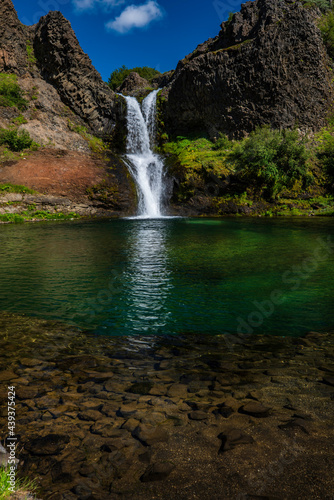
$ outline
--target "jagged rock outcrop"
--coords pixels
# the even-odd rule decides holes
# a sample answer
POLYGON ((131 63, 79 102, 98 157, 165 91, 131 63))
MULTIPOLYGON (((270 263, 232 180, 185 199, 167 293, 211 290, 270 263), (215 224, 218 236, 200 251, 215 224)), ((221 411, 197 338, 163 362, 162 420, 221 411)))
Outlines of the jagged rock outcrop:
POLYGON ((315 21, 321 12, 316 8, 306 8, 302 2, 287 0, 256 0, 243 5, 240 12, 235 14, 230 22, 223 23, 221 31, 217 37, 206 42, 179 63, 171 82, 164 93, 168 98, 164 106, 165 121, 168 132, 174 135, 195 131, 206 132, 212 137, 223 131, 231 137, 241 137, 259 125, 268 124, 275 128, 297 126, 302 129, 319 129, 324 123, 333 98, 330 68, 331 64, 315 21))
POLYGON ((82 50, 70 24, 60 12, 51 12, 40 20, 36 27, 34 42, 34 51, 42 76, 55 86, 62 99, 72 110, 89 124, 94 131, 107 133, 112 131, 116 123, 117 117, 116 107, 120 100, 102 80, 101 76, 93 66, 89 57, 82 50))
POLYGON ((12 4, 11 0, 0 0, 0 9, 1 13, 0 18, 0 71, 5 72, 15 72, 19 75, 26 73, 28 67, 27 48, 27 41, 32 31, 27 27, 23 26, 18 19, 17 14, 12 4))

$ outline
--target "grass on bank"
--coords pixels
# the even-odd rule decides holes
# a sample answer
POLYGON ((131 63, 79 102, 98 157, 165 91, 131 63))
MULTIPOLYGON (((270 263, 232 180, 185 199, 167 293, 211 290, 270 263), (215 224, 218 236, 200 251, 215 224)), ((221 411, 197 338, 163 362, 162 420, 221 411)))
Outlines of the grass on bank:
POLYGON ((43 210, 36 210, 33 204, 31 207, 26 210, 19 213, 10 213, 0 214, 0 221, 5 222, 22 223, 27 221, 40 220, 71 220, 80 218, 80 216, 74 212, 65 213, 59 212, 54 213, 49 211, 43 210))
POLYGON ((3 183, 5 184, 0 184, 0 195, 4 193, 20 193, 33 194, 37 193, 36 191, 27 187, 23 185, 18 185, 10 183, 3 183))
MULTIPOLYGON (((9 467, 0 467, 0 499, 9 499, 13 497, 13 493, 10 488, 11 486, 9 476, 9 467)), ((24 493, 28 495, 28 491, 33 496, 37 491, 37 486, 35 481, 27 479, 16 478, 15 485, 15 492, 24 494, 24 493)))

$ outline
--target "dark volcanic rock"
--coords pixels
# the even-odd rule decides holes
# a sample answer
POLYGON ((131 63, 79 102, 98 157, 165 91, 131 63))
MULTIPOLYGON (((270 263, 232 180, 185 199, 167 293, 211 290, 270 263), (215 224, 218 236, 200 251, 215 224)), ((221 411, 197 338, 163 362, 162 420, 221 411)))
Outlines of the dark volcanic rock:
POLYGON ((0 71, 9 72, 15 72, 21 75, 27 71, 28 67, 26 44, 28 38, 29 30, 24 30, 23 26, 18 19, 17 14, 12 4, 11 0, 1 0, 0 31, 0 71))
POLYGON ((150 87, 150 83, 145 79, 140 76, 137 72, 131 72, 121 85, 117 90, 119 92, 125 95, 133 95, 137 91, 146 87, 150 87))
POLYGON ((230 23, 225 22, 218 37, 203 44, 179 63, 171 83, 165 92, 169 102, 164 106, 167 129, 172 134, 183 134, 192 130, 208 132, 212 138, 220 131, 234 137, 242 136, 261 124, 270 124, 273 128, 298 126, 302 129, 317 129, 323 125, 332 97, 330 69, 331 65, 315 20, 321 13, 316 9, 305 8, 301 2, 290 2, 283 0, 257 0, 243 5, 240 13, 235 14, 230 23))
POLYGON ((95 133, 100 132, 110 133, 115 127, 117 113, 116 108, 118 103, 121 112, 122 98, 118 97, 102 80, 101 76, 93 66, 90 59, 81 48, 69 22, 63 16, 60 12, 51 12, 40 20, 36 27, 34 43, 34 50, 42 76, 55 86, 62 99, 74 112, 88 123, 95 133))

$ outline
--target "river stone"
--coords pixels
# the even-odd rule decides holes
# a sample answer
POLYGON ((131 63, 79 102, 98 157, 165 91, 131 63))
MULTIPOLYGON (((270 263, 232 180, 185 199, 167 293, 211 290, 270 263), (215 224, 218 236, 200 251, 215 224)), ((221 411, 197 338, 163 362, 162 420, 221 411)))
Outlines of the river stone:
POLYGON ((183 399, 187 397, 188 395, 187 386, 182 384, 172 384, 168 390, 167 395, 172 398, 179 398, 183 399))
POLYGON ((239 429, 234 428, 219 434, 218 437, 222 442, 221 446, 218 453, 222 453, 233 449, 235 446, 245 444, 250 444, 254 442, 254 439, 250 436, 245 434, 239 429))
POLYGON ((133 419, 135 418, 130 418, 122 425, 122 429, 125 429, 130 432, 133 433, 133 432, 140 424, 139 420, 133 419))
POLYGON ((58 455, 65 447, 65 445, 69 443, 70 437, 66 435, 54 434, 50 434, 43 437, 37 437, 32 439, 26 443, 25 448, 27 451, 33 455, 42 456, 54 455, 58 455))
POLYGON ((148 395, 153 386, 152 382, 146 381, 142 381, 144 382, 138 382, 133 384, 127 391, 128 392, 136 394, 144 395, 148 395))
POLYGON ((155 384, 149 392, 150 395, 158 396, 162 396, 166 395, 167 391, 167 389, 165 385, 159 384, 155 384))
POLYGON ((147 482, 158 481, 167 478, 170 474, 175 468, 175 466, 168 462, 157 462, 148 467, 148 468, 145 472, 141 477, 140 480, 143 482, 147 482))
POLYGON ((250 402, 246 404, 239 408, 239 413, 243 413, 258 418, 264 418, 269 416, 270 412, 270 408, 263 406, 260 402, 256 402, 254 401, 255 402, 250 402))
POLYGON ((191 420, 204 420, 209 418, 209 416, 206 412, 198 410, 197 410, 190 412, 189 415, 188 415, 191 420))
POLYGON ((334 386, 334 376, 327 376, 323 377, 323 383, 327 385, 334 386))
POLYGON ((78 413, 78 417, 80 420, 89 421, 96 421, 103 418, 103 416, 99 411, 93 410, 86 410, 78 413))
POLYGON ((308 424, 304 419, 300 418, 296 418, 291 420, 284 424, 279 425, 278 427, 283 430, 288 431, 294 431, 299 429, 306 434, 310 434, 310 429, 308 424))
POLYGON ((168 441, 168 434, 166 430, 160 427, 151 428, 143 424, 138 425, 132 433, 132 436, 136 438, 143 444, 146 446, 150 446, 155 444, 159 442, 164 442, 168 441))
POLYGON ((19 375, 18 375, 11 370, 5 370, 0 372, 0 382, 8 381, 19 378, 19 375))

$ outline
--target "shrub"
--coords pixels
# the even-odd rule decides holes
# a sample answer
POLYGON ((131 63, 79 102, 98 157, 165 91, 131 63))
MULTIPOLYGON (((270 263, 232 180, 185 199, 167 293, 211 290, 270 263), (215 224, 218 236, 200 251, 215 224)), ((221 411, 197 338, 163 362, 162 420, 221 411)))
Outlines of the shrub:
POLYGON ((324 12, 328 11, 331 7, 331 3, 330 0, 304 0, 304 5, 308 7, 309 6, 311 7, 316 6, 323 12, 324 12))
POLYGON ((26 109, 28 103, 23 97, 23 92, 17 82, 17 76, 15 75, 0 73, 0 106, 16 107, 21 110, 26 109))
POLYGON ((6 144, 12 152, 13 151, 17 152, 29 148, 36 147, 38 146, 31 138, 28 132, 24 130, 19 131, 15 128, 11 128, 9 129, 0 129, 0 145, 6 144))
POLYGON ((150 81, 154 77, 161 74, 160 72, 153 68, 147 67, 137 67, 130 69, 123 65, 123 66, 113 71, 110 76, 108 80, 108 85, 112 90, 116 90, 123 82, 131 72, 136 72, 143 78, 150 81))
POLYGON ((324 129, 318 136, 319 144, 317 150, 317 156, 321 165, 324 169, 330 181, 334 183, 334 126, 328 129, 324 129))
POLYGON ((260 194, 269 199, 275 198, 284 188, 291 188, 294 184, 296 180, 302 180, 304 187, 309 183, 311 178, 307 170, 307 162, 309 154, 305 146, 305 141, 299 139, 298 130, 283 130, 282 132, 271 130, 267 125, 251 133, 250 136, 237 144, 229 155, 229 159, 234 162, 239 178, 245 181, 250 185, 260 190, 260 194))
POLYGON ((12 119, 12 121, 15 125, 19 125, 27 123, 28 121, 24 116, 20 114, 20 115, 12 119))
POLYGON ((231 148, 233 144, 232 141, 229 140, 227 136, 220 133, 219 136, 219 137, 214 144, 212 148, 213 150, 217 150, 221 149, 224 150, 229 149, 231 148))
POLYGON ((331 10, 319 20, 319 28, 322 34, 323 41, 326 47, 328 53, 331 58, 334 58, 334 14, 333 10, 331 10))

